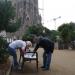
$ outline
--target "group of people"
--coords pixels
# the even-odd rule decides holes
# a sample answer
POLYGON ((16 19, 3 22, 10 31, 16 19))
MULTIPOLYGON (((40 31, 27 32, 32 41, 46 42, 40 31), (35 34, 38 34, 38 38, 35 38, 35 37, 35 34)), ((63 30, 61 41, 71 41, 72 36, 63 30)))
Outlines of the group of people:
MULTIPOLYGON (((32 57, 33 57, 35 53, 38 49, 38 48, 42 47, 44 49, 43 58, 43 65, 40 67, 44 70, 49 70, 51 61, 52 54, 54 49, 54 43, 50 40, 46 38, 42 37, 38 38, 40 37, 34 37, 33 40, 35 44, 36 42, 36 45, 33 51, 32 57)), ((24 54, 28 48, 32 46, 32 42, 30 41, 16 40, 14 41, 13 42, 9 44, 8 48, 9 54, 13 56, 14 66, 15 68, 17 66, 18 68, 19 65, 17 61, 17 56, 16 51, 17 49, 21 49, 24 54)), ((39 50, 40 50, 40 49, 39 48, 39 50)))

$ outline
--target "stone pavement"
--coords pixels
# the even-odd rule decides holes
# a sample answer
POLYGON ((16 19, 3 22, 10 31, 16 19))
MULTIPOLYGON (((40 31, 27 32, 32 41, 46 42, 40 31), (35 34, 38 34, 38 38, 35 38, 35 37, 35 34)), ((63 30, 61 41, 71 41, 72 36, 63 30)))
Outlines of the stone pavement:
POLYGON ((26 62, 25 63, 23 72, 21 71, 13 71, 12 70, 11 75, 75 75, 75 51, 67 50, 55 50, 52 56, 51 67, 50 65, 51 69, 51 72, 50 70, 48 71, 42 71, 42 69, 40 67, 42 64, 42 56, 43 50, 41 49, 42 50, 38 50, 39 57, 39 70, 37 73, 36 70, 35 62, 30 62, 32 63, 26 62))

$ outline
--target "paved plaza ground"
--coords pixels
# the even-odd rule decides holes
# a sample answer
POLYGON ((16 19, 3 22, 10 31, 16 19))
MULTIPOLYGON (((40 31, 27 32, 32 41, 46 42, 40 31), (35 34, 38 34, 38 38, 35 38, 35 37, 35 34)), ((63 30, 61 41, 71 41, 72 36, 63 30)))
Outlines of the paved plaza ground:
POLYGON ((51 67, 50 65, 51 69, 51 72, 50 70, 48 71, 43 71, 40 67, 42 64, 42 58, 43 50, 41 49, 38 50, 39 60, 39 70, 40 71, 36 72, 36 66, 35 62, 30 62, 32 63, 26 62, 25 61, 24 67, 24 71, 23 72, 19 71, 15 71, 14 73, 14 71, 10 74, 13 75, 75 75, 75 51, 67 50, 54 50, 54 52, 52 56, 51 67))

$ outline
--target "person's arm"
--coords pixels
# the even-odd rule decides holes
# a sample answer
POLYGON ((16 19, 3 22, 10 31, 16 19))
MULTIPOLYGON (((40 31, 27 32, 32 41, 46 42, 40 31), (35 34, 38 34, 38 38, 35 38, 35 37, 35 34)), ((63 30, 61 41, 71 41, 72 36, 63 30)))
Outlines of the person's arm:
POLYGON ((22 42, 23 44, 21 48, 23 53, 27 52, 26 51, 26 42, 22 42))
POLYGON ((34 49, 33 52, 35 53, 39 47, 39 44, 37 44, 34 49))
POLYGON ((26 52, 26 48, 24 47, 21 48, 21 49, 24 54, 26 52))
POLYGON ((37 43, 33 51, 34 52, 36 52, 40 45, 41 41, 39 38, 37 41, 37 43))
POLYGON ((39 47, 39 44, 37 44, 34 49, 33 51, 32 58, 39 47))

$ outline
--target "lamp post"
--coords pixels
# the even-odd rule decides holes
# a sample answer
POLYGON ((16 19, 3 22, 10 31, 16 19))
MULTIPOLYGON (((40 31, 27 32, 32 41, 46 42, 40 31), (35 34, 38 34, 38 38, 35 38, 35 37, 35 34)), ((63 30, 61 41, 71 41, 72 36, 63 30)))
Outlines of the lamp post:
POLYGON ((44 24, 44 8, 38 8, 39 12, 41 9, 42 13, 40 13, 43 20, 42 24, 44 24))
POLYGON ((56 18, 53 18, 53 20, 55 24, 55 27, 54 25, 56 31, 56 20, 62 17, 60 16, 56 18))
POLYGON ((39 11, 41 15, 42 20, 41 18, 42 21, 41 21, 44 26, 44 0, 41 0, 41 7, 38 8, 39 11))

